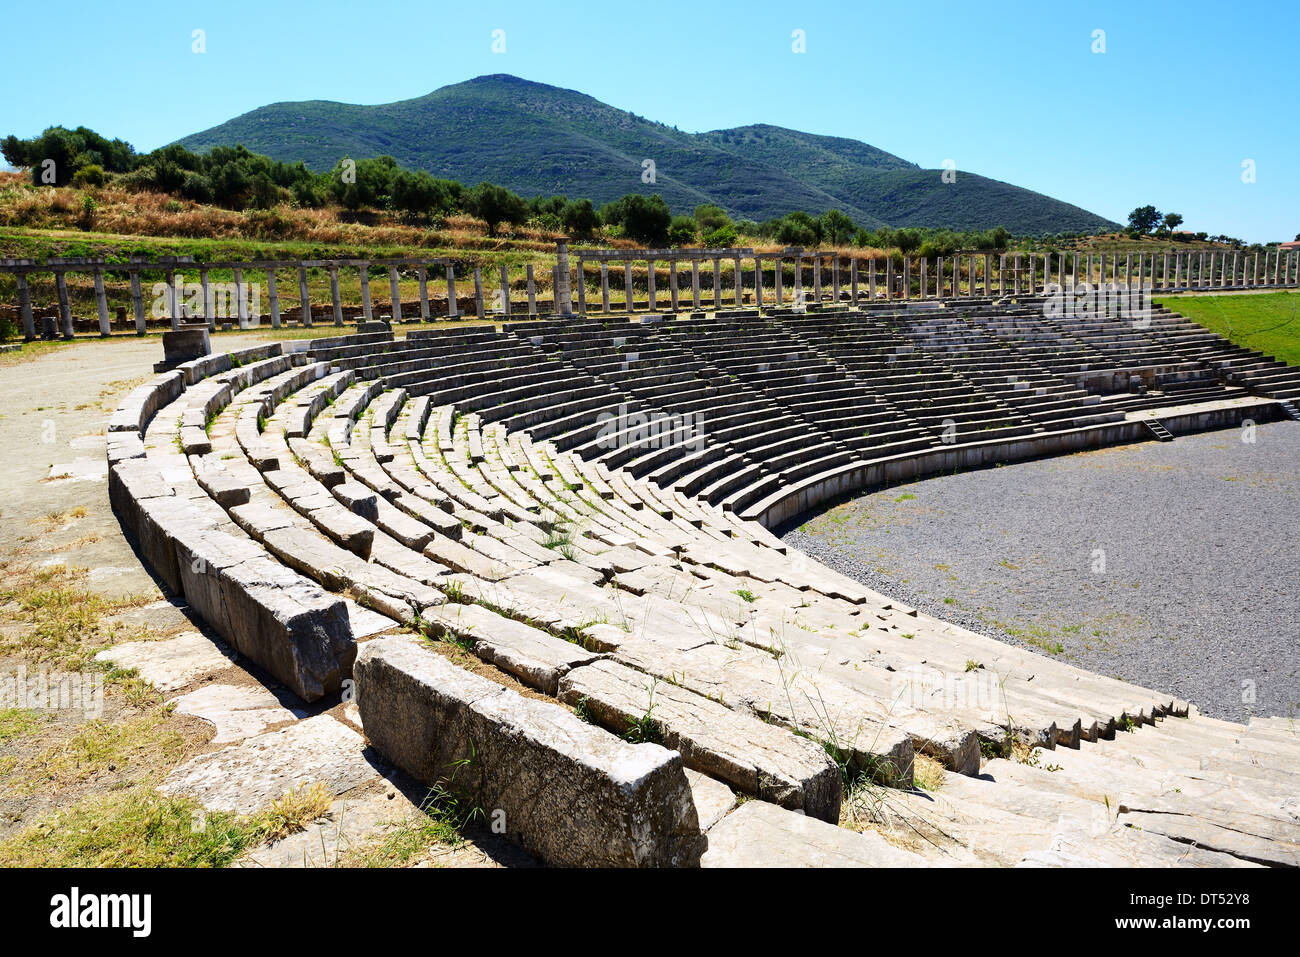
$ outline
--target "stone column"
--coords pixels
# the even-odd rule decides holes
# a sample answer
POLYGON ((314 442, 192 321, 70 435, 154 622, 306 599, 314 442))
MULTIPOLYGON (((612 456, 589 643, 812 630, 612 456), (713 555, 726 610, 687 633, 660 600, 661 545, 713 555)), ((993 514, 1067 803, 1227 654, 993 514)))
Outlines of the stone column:
POLYGON ((1126 291, 1132 287, 1132 253, 1126 253, 1125 268, 1125 287, 1126 291))
MULTIPOLYGON (((984 282, 984 291, 986 296, 992 297, 992 285, 991 281, 992 273, 992 255, 987 253, 984 256, 984 272, 983 276, 984 282)), ((1048 258, 1045 255, 1045 264, 1048 258)))
POLYGON ((372 321, 372 307, 368 272, 369 266, 369 262, 361 262, 359 268, 360 285, 362 298, 362 313, 365 321, 372 321))
POLYGON ((536 293, 534 272, 534 268, 532 264, 526 265, 526 282, 528 306, 528 315, 533 318, 537 316, 536 293))
POLYGON ((670 293, 671 309, 673 313, 679 312, 679 288, 677 266, 679 261, 675 258, 671 258, 669 263, 670 293))
POLYGON ((139 269, 130 271, 131 295, 137 336, 145 335, 147 318, 143 302, 139 269))
POLYGON ((273 329, 280 329, 281 321, 275 270, 274 268, 266 268, 270 322, 273 329))
POLYGON ((101 337, 108 337, 111 333, 111 328, 102 268, 94 271, 93 281, 100 333, 101 337))
POLYGON ((481 320, 485 318, 485 308, 482 278, 482 271, 481 267, 476 266, 473 273, 475 294, 475 314, 477 319, 481 320))
POLYGON ((784 301, 783 294, 783 284, 784 280, 783 271, 783 262, 782 258, 778 256, 775 261, 775 268, 774 283, 776 306, 781 307, 784 301))
POLYGON ((334 324, 338 328, 344 324, 337 263, 331 262, 328 267, 331 293, 331 300, 334 324))
POLYGON ((1182 287, 1182 255, 1178 252, 1174 252, 1174 289, 1182 287))
POLYGON ((184 320, 185 312, 183 298, 181 294, 181 287, 183 283, 183 276, 179 277, 173 268, 168 273, 168 285, 169 305, 173 328, 177 328, 184 320))
POLYGON ((763 307, 764 296, 763 277, 763 269, 761 259, 757 256, 754 257, 754 278, 755 300, 756 306, 761 310, 763 307))
POLYGON ((608 262, 603 259, 600 263, 601 294, 602 300, 602 311, 607 314, 610 310, 610 303, 608 273, 608 262))
POLYGON ((446 267, 447 301, 447 318, 456 318, 459 314, 457 298, 455 286, 454 265, 449 262, 446 267))
POLYGON ((393 324, 401 324, 401 315, 400 280, 398 266, 390 265, 388 270, 390 291, 391 311, 391 320, 393 324))
POLYGON ((886 259, 886 298, 892 302, 895 294, 894 271, 892 256, 886 259))
POLYGON ((1216 256, 1214 251, 1211 251, 1209 257, 1208 280, 1208 285, 1212 288, 1216 286, 1215 275, 1216 256))
POLYGON ((585 317, 588 311, 586 295, 585 268, 586 263, 584 257, 578 256, 577 267, 576 273, 579 305, 579 314, 585 317))
POLYGON ((813 273, 814 295, 814 301, 819 304, 822 300, 821 263, 821 254, 813 256, 813 273))
POLYGON ((236 303, 236 316, 239 329, 249 329, 248 301, 245 295, 245 289, 243 279, 243 269, 237 266, 232 270, 236 303))
POLYGON ((905 255, 903 259, 903 280, 902 299, 910 299, 910 277, 911 259, 910 255, 905 255))
POLYGON ((169 316, 173 330, 177 329, 182 322, 183 314, 177 283, 177 274, 174 268, 169 267, 166 272, 167 286, 167 298, 169 310, 169 316))
POLYGON ((632 260, 625 260, 624 267, 624 276, 626 308, 629 314, 634 313, 634 298, 633 277, 632 260))
POLYGON ((692 300, 693 310, 699 312, 701 307, 700 290, 700 278, 699 269, 700 261, 694 258, 691 265, 692 285, 692 300))
POLYGON ((312 327, 311 307, 307 271, 305 266, 299 264, 298 271, 301 307, 301 326, 306 327, 312 327))
POLYGON ((572 301, 569 276, 568 237, 560 237, 556 243, 557 269, 559 281, 554 290, 555 308, 557 314, 567 317, 572 315, 572 301))
POLYGON ((647 262, 647 278, 648 308, 650 313, 655 313, 657 309, 656 266, 656 261, 650 258, 647 262))
POLYGON ((721 297, 720 257, 714 257, 712 261, 713 265, 712 275, 713 295, 713 307, 715 314, 722 306, 721 297))
MULTIPOLYGON (((424 262, 417 265, 417 274, 420 308, 420 320, 427 323, 430 319, 430 310, 427 280, 427 268, 424 262)), ((528 273, 531 280, 531 266, 528 273)))
POLYGON ((508 319, 511 313, 510 286, 509 287, 508 267, 503 263, 499 268, 499 285, 501 301, 501 311, 503 316, 508 319))
POLYGON ((1235 286, 1238 284, 1238 274, 1239 252, 1234 250, 1232 260, 1232 285, 1235 286))
MULTIPOLYGON (((62 337, 66 339, 73 339, 73 321, 70 307, 69 296, 66 283, 66 273, 59 269, 55 274, 62 337)), ((169 306, 170 304, 170 286, 169 288, 169 306)))
POLYGON ((856 308, 858 304, 859 294, 858 269, 858 260, 856 256, 852 256, 850 260, 851 305, 856 308))
POLYGON ((209 278, 209 270, 205 267, 200 267, 200 283, 203 313, 202 315, 208 326, 211 333, 217 329, 215 318, 209 278))
POLYGON ((1021 254, 1016 253, 1013 259, 1013 295, 1017 297, 1021 296, 1021 281, 1022 259, 1021 254))
POLYGON ((1006 293, 1006 285, 1005 278, 1007 258, 1007 254, 1004 252, 999 255, 998 277, 999 297, 1005 297, 1006 293))
POLYGON ((837 251, 832 258, 832 280, 834 301, 838 307, 840 300, 841 285, 840 282, 839 255, 837 251))
POLYGON ((734 261, 734 282, 735 304, 737 309, 743 308, 743 281, 742 260, 738 255, 734 261))
POLYGON ((919 286, 920 298, 923 300, 928 297, 928 282, 927 269, 928 261, 926 257, 920 257, 919 262, 919 286))
POLYGON ((973 254, 970 256, 969 279, 969 296, 973 298, 976 294, 976 289, 977 261, 978 257, 973 254))
POLYGON ((876 262, 874 257, 868 261, 869 298, 874 303, 877 293, 876 262))
MULTIPOLYGON (((31 304, 30 293, 26 273, 20 271, 15 274, 20 311, 21 321, 25 341, 33 341, 36 337, 34 321, 31 304)), ((136 275, 133 271, 132 276, 136 275)))

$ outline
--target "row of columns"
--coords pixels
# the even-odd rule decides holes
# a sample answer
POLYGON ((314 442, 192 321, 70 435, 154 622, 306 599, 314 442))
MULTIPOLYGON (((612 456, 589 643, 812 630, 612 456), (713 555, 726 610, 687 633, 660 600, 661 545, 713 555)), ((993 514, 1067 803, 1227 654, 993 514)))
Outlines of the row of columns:
MULTIPOLYGON (((793 248, 766 257, 749 249, 612 251, 582 252, 578 258, 577 312, 588 313, 586 267, 595 264, 599 270, 601 311, 611 312, 609 265, 621 262, 627 312, 634 307, 633 262, 645 262, 648 309, 658 310, 662 296, 657 288, 657 264, 668 261, 667 306, 678 313, 685 298, 694 311, 701 309, 701 263, 712 262, 712 307, 724 306, 722 263, 733 263, 731 299, 736 307, 744 305, 744 259, 752 260, 754 303, 764 303, 765 261, 769 263, 776 306, 786 305, 785 270, 793 261, 793 305, 825 301, 824 265, 829 259, 832 302, 844 299, 846 274, 849 301, 913 297, 913 275, 920 298, 1036 294, 1054 283, 1068 289, 1084 282, 1172 290, 1300 285, 1300 250, 1277 250, 1251 254, 1213 250, 1127 254, 1059 253, 995 254, 988 253, 929 258, 910 257, 861 260, 850 256, 845 271, 841 256, 793 248), (803 289, 807 261, 811 260, 812 294, 803 289), (689 264, 689 291, 683 296, 680 271, 689 264), (962 288, 963 266, 968 279, 962 288)), ((58 306, 56 335, 72 338, 73 324, 66 273, 91 271, 100 335, 109 336, 111 326, 104 276, 106 270, 128 272, 136 333, 144 335, 147 319, 140 273, 161 271, 166 278, 166 304, 174 328, 189 317, 179 278, 185 268, 198 268, 203 317, 216 330, 214 292, 208 276, 212 268, 230 268, 234 278, 237 319, 242 327, 251 319, 243 280, 250 274, 265 274, 271 327, 279 328, 282 321, 277 272, 297 270, 302 325, 313 325, 308 270, 323 267, 329 274, 333 325, 344 325, 339 268, 358 268, 364 321, 374 319, 370 285, 370 267, 387 265, 393 318, 401 320, 400 270, 415 268, 421 321, 431 320, 428 266, 444 266, 449 318, 460 317, 454 264, 445 260, 340 260, 196 264, 180 258, 155 263, 121 264, 55 260, 42 265, 20 260, 0 261, 0 270, 15 274, 23 335, 30 340, 37 336, 28 275, 37 271, 54 273, 58 306)), ((510 271, 502 264, 487 306, 482 267, 473 269, 475 317, 512 314, 510 271)), ((560 241, 551 278, 557 315, 570 315, 573 309, 567 241, 560 241)), ((533 264, 525 265, 527 316, 538 316, 536 279, 533 264)))

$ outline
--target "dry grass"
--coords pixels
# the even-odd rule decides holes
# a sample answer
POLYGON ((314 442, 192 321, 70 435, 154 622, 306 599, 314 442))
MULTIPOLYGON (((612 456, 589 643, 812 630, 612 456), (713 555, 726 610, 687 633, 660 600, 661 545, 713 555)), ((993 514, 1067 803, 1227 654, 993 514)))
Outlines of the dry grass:
MULTIPOLYGON (((131 597, 121 600, 110 600, 85 586, 89 570, 60 564, 38 567, 11 560, 0 562, 0 623, 8 626, 0 630, 0 656, 17 656, 34 663, 49 663, 72 671, 91 666, 94 655, 115 641, 135 636, 122 634, 120 628, 106 628, 101 621, 104 617, 152 601, 148 596, 131 597)), ((66 521, 66 513, 51 513, 43 518, 56 529, 66 521)))
POLYGON ((327 815, 330 811, 333 797, 325 783, 317 782, 288 791, 280 798, 273 801, 260 817, 260 837, 263 842, 279 840, 289 835, 306 829, 309 824, 327 815))
POLYGON ((452 246, 469 250, 530 249, 553 250, 553 233, 528 227, 515 229, 509 238, 487 236, 485 223, 466 215, 451 216, 437 228, 405 224, 397 213, 380 211, 357 217, 335 209, 312 209, 280 205, 268 210, 233 211, 154 192, 135 192, 111 184, 100 187, 34 187, 23 173, 0 173, 0 225, 30 229, 58 229, 122 235, 216 239, 297 240, 306 242, 363 246, 379 245, 430 248, 452 246), (94 205, 93 212, 86 212, 86 199, 94 205))

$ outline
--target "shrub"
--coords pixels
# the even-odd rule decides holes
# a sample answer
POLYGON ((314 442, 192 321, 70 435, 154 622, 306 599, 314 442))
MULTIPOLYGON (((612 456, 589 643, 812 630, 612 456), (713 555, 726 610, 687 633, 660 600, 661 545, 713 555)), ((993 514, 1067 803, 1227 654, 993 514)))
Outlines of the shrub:
POLYGON ((106 175, 104 169, 97 164, 89 164, 79 169, 73 176, 71 182, 73 186, 82 187, 102 187, 106 181, 106 175))
POLYGON ((713 248, 735 246, 738 235, 736 228, 733 224, 728 223, 706 234, 703 241, 705 246, 713 248))
POLYGON ((697 224, 693 218, 685 216, 676 216, 670 222, 667 240, 669 245, 673 247, 692 246, 697 240, 697 224))
POLYGON ((600 217, 591 201, 585 199, 566 203, 561 211, 561 220, 564 229, 575 237, 589 237, 600 224, 600 217))

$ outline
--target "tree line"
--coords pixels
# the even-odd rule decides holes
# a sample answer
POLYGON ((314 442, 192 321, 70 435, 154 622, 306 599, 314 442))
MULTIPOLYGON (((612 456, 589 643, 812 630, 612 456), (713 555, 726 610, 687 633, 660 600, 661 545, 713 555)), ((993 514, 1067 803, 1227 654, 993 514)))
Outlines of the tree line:
POLYGON ((314 209, 334 205, 353 212, 368 208, 392 210, 412 223, 433 223, 462 212, 483 220, 494 237, 502 227, 531 225, 585 239, 603 229, 607 235, 626 237, 648 246, 735 246, 741 234, 791 246, 816 247, 824 244, 892 249, 929 256, 950 255, 959 250, 1005 250, 1013 237, 1002 227, 981 231, 889 227, 863 228, 838 209, 815 216, 799 210, 767 221, 735 220, 714 203, 699 204, 690 214, 674 215, 661 195, 632 193, 598 207, 590 200, 557 195, 527 199, 489 181, 472 186, 402 167, 392 156, 340 160, 332 170, 315 174, 301 162, 285 163, 252 152, 241 145, 216 147, 202 155, 175 143, 143 154, 121 139, 109 139, 83 126, 72 130, 57 125, 28 140, 10 135, 0 142, 0 150, 12 166, 30 169, 34 185, 81 186, 114 185, 133 190, 152 190, 232 210, 269 209, 284 203, 314 209))

